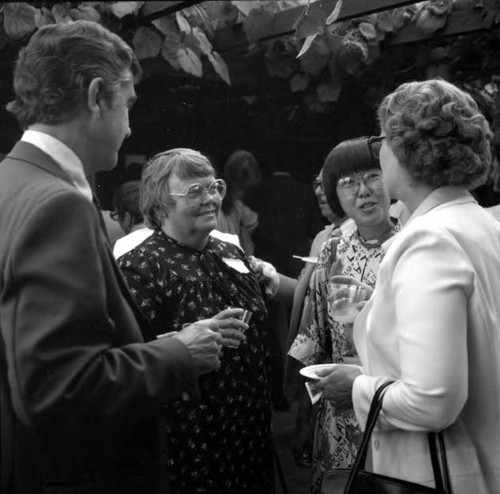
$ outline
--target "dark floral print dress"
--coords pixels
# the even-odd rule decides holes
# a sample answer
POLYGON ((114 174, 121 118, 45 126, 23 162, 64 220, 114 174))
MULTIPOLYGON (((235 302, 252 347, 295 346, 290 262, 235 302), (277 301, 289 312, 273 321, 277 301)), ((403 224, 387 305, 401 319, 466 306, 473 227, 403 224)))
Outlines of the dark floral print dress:
POLYGON ((167 427, 166 434, 170 488, 172 493, 268 493, 272 491, 272 455, 270 421, 271 415, 268 362, 269 354, 267 316, 259 285, 242 251, 234 245, 210 236, 205 250, 198 251, 179 243, 158 230, 138 247, 120 258, 119 264, 138 304, 150 322, 155 334, 181 329, 183 324, 211 317, 227 307, 241 307, 253 312, 246 340, 238 349, 224 348, 221 369, 199 378, 201 398, 196 400, 185 396, 166 408, 167 427))

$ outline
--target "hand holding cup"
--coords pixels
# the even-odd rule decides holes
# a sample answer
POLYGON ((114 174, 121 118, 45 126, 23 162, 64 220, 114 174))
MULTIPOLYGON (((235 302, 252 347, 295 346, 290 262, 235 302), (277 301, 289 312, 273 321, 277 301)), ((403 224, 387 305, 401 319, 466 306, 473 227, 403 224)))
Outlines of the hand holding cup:
POLYGON ((252 313, 241 308, 228 308, 215 315, 211 320, 216 321, 218 327, 217 331, 222 337, 222 344, 224 347, 236 349, 246 340, 245 332, 249 327, 248 323, 250 319, 247 315, 252 313))
POLYGON ((353 324, 357 316, 373 293, 373 289, 367 285, 347 277, 335 276, 330 279, 328 290, 328 296, 331 314, 333 320, 347 324, 353 324))

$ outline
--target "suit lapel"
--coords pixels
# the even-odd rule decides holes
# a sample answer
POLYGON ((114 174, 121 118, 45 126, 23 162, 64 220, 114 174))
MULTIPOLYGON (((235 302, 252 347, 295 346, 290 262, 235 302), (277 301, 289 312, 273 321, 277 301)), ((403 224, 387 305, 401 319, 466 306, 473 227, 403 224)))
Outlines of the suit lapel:
POLYGON ((40 168, 53 175, 65 181, 74 187, 69 177, 51 157, 35 146, 27 142, 19 141, 8 155, 8 158, 21 161, 27 162, 36 167, 40 168))
MULTIPOLYGON (((44 152, 35 146, 27 142, 19 141, 8 155, 8 159, 23 161, 42 169, 56 177, 60 178, 73 187, 75 187, 68 176, 54 160, 44 152)), ((112 253, 101 212, 96 203, 94 202, 96 208, 97 220, 99 222, 107 255, 110 257, 112 267, 122 294, 125 299, 132 309, 141 328, 144 335, 150 336, 151 332, 149 323, 142 313, 131 294, 112 253)))

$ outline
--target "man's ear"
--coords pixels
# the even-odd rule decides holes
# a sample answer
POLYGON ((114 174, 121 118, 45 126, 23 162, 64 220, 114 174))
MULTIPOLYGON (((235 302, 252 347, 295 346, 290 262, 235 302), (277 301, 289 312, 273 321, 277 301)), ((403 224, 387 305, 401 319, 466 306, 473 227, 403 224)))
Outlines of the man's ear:
POLYGON ((93 79, 89 84, 87 93, 88 97, 87 104, 89 110, 99 118, 101 111, 101 106, 103 103, 102 95, 104 80, 100 77, 93 79))

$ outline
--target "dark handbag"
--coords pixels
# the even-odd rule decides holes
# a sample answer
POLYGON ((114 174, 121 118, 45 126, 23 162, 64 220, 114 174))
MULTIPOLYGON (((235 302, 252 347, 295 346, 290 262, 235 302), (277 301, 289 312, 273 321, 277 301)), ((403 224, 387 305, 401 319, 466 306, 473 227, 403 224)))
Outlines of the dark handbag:
POLYGON ((411 482, 378 474, 364 470, 368 450, 372 433, 382 406, 383 396, 387 388, 393 381, 385 383, 377 389, 371 404, 364 433, 362 442, 352 469, 334 469, 325 473, 321 482, 321 494, 425 494, 429 493, 440 494, 452 494, 446 458, 446 452, 442 433, 429 433, 428 438, 431 460, 435 481, 436 488, 424 486, 411 482))

